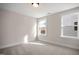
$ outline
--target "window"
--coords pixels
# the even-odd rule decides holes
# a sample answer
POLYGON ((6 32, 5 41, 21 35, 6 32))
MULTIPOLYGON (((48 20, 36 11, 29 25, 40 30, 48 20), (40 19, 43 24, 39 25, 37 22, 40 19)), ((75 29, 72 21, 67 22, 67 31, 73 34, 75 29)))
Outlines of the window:
POLYGON ((46 36, 47 34, 47 19, 46 18, 38 20, 38 36, 46 36))
POLYGON ((65 37, 78 38, 79 34, 78 30, 79 32, 78 26, 79 20, 78 22, 79 18, 79 13, 75 13, 71 14, 62 16, 61 21, 61 36, 64 37, 65 37))

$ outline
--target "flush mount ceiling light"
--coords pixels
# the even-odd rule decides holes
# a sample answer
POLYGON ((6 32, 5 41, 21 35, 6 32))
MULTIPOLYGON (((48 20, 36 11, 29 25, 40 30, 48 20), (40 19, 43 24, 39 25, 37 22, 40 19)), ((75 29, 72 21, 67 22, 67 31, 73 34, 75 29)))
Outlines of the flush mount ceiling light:
POLYGON ((39 3, 32 3, 32 6, 35 7, 39 7, 39 3))

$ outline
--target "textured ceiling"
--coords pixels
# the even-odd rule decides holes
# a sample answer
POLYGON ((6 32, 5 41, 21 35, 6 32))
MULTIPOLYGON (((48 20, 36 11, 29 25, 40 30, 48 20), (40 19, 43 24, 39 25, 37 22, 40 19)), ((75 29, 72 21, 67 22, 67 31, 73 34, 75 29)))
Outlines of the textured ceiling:
POLYGON ((49 14, 53 14, 54 13, 59 12, 73 8, 78 7, 79 5, 78 3, 40 3, 38 8, 34 8, 31 4, 32 3, 9 3, 11 4, 6 3, 4 4, 0 4, 0 8, 6 9, 11 11, 15 11, 15 12, 19 13, 30 16, 37 18, 39 18, 45 16, 49 14))

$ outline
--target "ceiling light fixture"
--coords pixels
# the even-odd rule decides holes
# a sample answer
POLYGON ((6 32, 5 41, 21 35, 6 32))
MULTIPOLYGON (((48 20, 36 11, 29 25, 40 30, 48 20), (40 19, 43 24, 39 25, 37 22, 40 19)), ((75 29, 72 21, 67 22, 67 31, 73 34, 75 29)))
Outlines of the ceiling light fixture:
POLYGON ((32 6, 37 8, 38 6, 39 8, 39 3, 32 3, 32 6))

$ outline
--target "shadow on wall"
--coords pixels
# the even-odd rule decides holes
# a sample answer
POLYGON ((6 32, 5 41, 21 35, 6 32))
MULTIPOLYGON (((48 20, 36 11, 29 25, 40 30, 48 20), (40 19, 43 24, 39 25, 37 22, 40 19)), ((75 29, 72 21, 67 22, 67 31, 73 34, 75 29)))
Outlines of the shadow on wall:
MULTIPOLYGON (((29 41, 29 37, 27 33, 24 37, 24 44, 30 44, 41 45, 45 45, 42 43, 29 41)), ((34 38, 35 40, 37 36, 37 25, 36 22, 32 30, 32 35, 34 38)))

